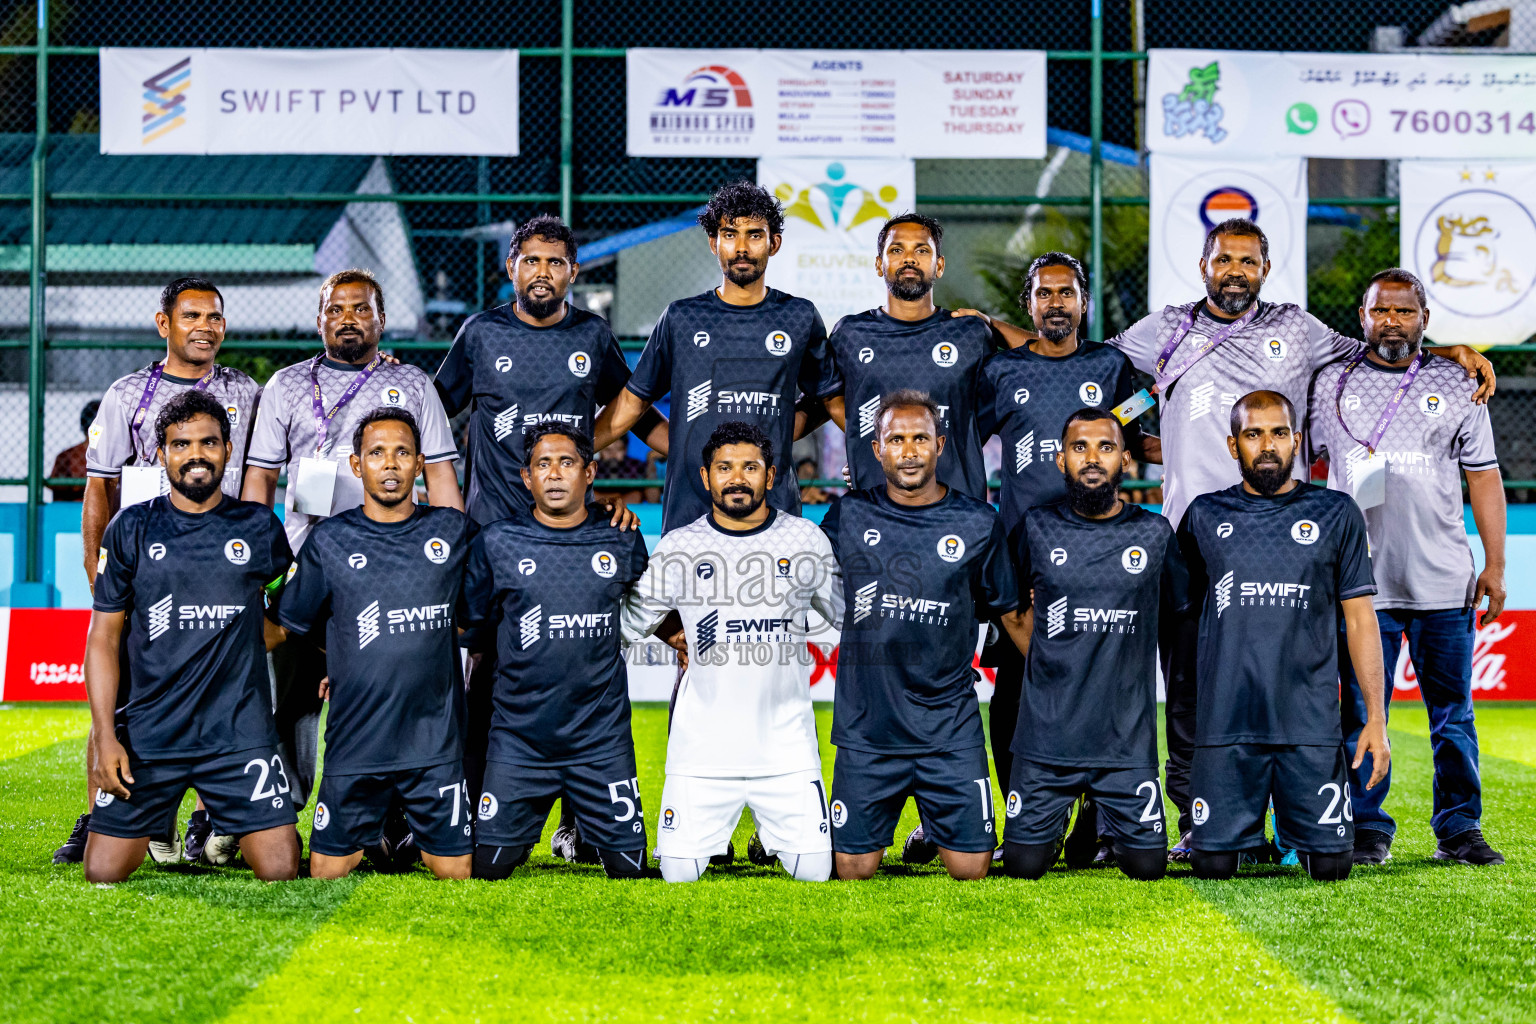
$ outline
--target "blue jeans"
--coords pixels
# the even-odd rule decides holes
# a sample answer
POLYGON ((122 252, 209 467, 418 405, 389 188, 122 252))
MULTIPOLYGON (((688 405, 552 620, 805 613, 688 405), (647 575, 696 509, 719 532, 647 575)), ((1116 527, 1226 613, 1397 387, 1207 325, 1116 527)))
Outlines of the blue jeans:
MULTIPOLYGON (((1404 634, 1429 718, 1434 767, 1432 828, 1438 838, 1444 840, 1480 826, 1481 796, 1478 746, 1471 693, 1475 611, 1454 608, 1432 611, 1397 609, 1377 611, 1386 676, 1385 699, 1389 711, 1393 692, 1392 677, 1404 634)), ((1369 753, 1352 773, 1352 794, 1355 827, 1395 834, 1395 820, 1381 808, 1390 789, 1391 773, 1374 789, 1365 788, 1374 764, 1369 753)), ((1366 718, 1365 704, 1349 658, 1342 620, 1340 626, 1341 724, 1350 760, 1366 718)))

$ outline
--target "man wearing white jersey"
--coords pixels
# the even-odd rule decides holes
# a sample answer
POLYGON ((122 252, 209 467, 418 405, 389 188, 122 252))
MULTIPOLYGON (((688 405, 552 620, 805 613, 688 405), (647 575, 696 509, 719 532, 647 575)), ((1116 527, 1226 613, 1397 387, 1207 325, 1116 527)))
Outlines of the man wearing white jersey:
MULTIPOLYGON (((1268 239, 1254 221, 1235 217, 1214 226, 1206 237, 1200 262, 1206 297, 1147 315, 1106 343, 1121 350, 1138 370, 1156 377, 1164 467, 1164 514, 1176 529, 1193 498, 1241 484, 1239 466, 1226 449, 1230 409, 1241 396, 1264 389, 1282 394, 1305 422, 1312 376, 1324 366, 1362 353, 1363 342, 1337 333, 1296 304, 1261 302, 1260 290, 1271 268, 1268 239)), ((1180 810, 1180 840, 1169 856, 1186 861, 1192 820, 1188 777, 1194 742, 1195 689, 1194 656, 1198 624, 1186 616, 1162 615, 1160 649, 1167 691, 1167 794, 1180 810)), ((1482 380, 1475 399, 1485 403, 1495 384, 1491 363, 1466 346, 1436 349, 1482 380)), ((1034 336, 992 321, 1012 346, 1034 336)), ((1295 478, 1305 479, 1307 467, 1297 460, 1295 478)))
POLYGON ((663 536, 624 610, 624 632, 630 642, 652 634, 675 609, 685 630, 689 665, 678 692, 670 731, 656 854, 667 882, 697 881, 714 856, 725 852, 743 807, 751 809, 763 849, 800 881, 826 881, 832 866, 828 802, 821 769, 806 653, 812 610, 836 627, 842 618, 841 580, 830 544, 814 523, 764 504, 774 482, 773 444, 759 427, 732 420, 717 427, 703 449, 701 477, 713 504, 708 514, 663 536))

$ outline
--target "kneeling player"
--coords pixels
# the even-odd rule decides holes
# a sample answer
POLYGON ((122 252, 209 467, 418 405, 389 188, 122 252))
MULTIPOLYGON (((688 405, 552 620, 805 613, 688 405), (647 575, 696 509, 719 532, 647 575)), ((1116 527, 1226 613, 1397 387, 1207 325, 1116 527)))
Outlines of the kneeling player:
POLYGON ((793 878, 825 882, 833 868, 827 804, 810 692, 807 647, 812 609, 834 624, 842 613, 833 549, 814 523, 764 504, 775 482, 773 442, 757 426, 730 420, 715 428, 703 450, 700 477, 713 506, 704 516, 663 536, 646 573, 626 607, 625 636, 634 641, 657 629, 674 609, 680 615, 687 641, 688 668, 678 687, 669 737, 657 850, 664 878, 671 883, 697 881, 714 856, 725 852, 744 807, 751 810, 765 855, 776 856, 793 878))
POLYGON ((92 782, 98 789, 84 857, 85 878, 93 883, 122 881, 142 863, 152 837, 164 834, 189 787, 199 792, 217 832, 239 837, 240 850, 258 879, 295 879, 300 854, 291 786, 278 751, 264 652, 264 593, 280 587, 292 557, 281 523, 266 506, 224 496, 220 486, 231 453, 229 420, 222 404, 204 391, 189 390, 168 402, 156 420, 157 447, 171 486, 170 494, 123 509, 107 527, 100 552, 85 667, 93 723, 92 782), (127 703, 116 710, 124 650, 129 680, 127 703))
POLYGON ((1187 579, 1168 520, 1118 498, 1126 449, 1119 421, 1105 411, 1084 407, 1067 418, 1056 462, 1065 478, 1067 497, 1026 511, 1012 539, 1018 561, 1021 599, 1034 605, 1006 805, 1004 864, 1009 874, 1039 879, 1057 859, 1072 803, 1083 792, 1093 799, 1101 828, 1110 836, 1116 864, 1131 878, 1160 879, 1166 871, 1167 841, 1158 775, 1155 724, 1157 630, 1160 599, 1166 595, 1175 609, 1187 603, 1187 579))
POLYGON ((469 878, 473 845, 469 800, 462 767, 462 683, 454 615, 469 546, 470 520, 455 508, 416 505, 414 482, 423 470, 419 428, 411 412, 382 407, 365 415, 353 432, 350 468, 362 481, 363 504, 319 523, 304 546, 281 601, 280 622, 289 633, 309 634, 323 625, 330 701, 325 730, 325 757, 311 835, 311 877, 343 878, 381 838, 392 802, 402 807, 423 862, 438 878, 469 878))
POLYGON ((572 812, 581 838, 595 847, 609 878, 638 877, 643 873, 646 839, 637 776, 625 666, 620 651, 619 619, 624 598, 647 565, 646 545, 639 531, 625 531, 592 514, 584 500, 596 472, 590 438, 564 423, 549 422, 529 427, 523 437, 526 463, 520 474, 535 503, 531 512, 487 524, 472 545, 460 609, 465 627, 491 627, 497 639, 493 708, 482 792, 479 796, 474 872, 476 878, 503 879, 527 859, 557 798, 572 812))
POLYGON ((1237 871, 1239 851, 1263 844, 1265 811, 1273 800, 1278 844, 1294 849, 1314 880, 1347 878, 1353 857, 1353 829, 1347 761, 1340 728, 1336 625, 1341 607, 1350 651, 1368 712, 1353 764, 1357 768, 1368 752, 1375 758, 1370 787, 1384 778, 1390 758, 1385 729, 1382 652, 1371 596, 1375 591, 1363 515, 1348 494, 1304 485, 1291 472, 1301 440, 1290 401, 1275 392, 1256 391, 1240 399, 1231 410, 1229 451, 1240 464, 1242 484, 1194 499, 1179 530, 1180 549, 1189 567, 1191 595, 1204 602, 1199 626, 1197 732, 1192 768, 1193 868, 1201 878, 1229 878, 1237 871))
POLYGON ((822 524, 841 565, 847 613, 840 649, 832 738, 838 749, 833 784, 832 819, 838 878, 862 879, 874 876, 908 796, 914 796, 927 838, 936 844, 945 867, 955 879, 980 879, 987 874, 995 845, 992 792, 972 666, 979 621, 997 617, 1022 651, 1028 642, 1024 616, 1018 612, 1017 584, 1000 519, 993 507, 936 481, 936 469, 944 444, 937 407, 926 393, 902 389, 884 396, 877 412, 873 448, 886 476, 883 487, 848 493, 830 508, 822 524))

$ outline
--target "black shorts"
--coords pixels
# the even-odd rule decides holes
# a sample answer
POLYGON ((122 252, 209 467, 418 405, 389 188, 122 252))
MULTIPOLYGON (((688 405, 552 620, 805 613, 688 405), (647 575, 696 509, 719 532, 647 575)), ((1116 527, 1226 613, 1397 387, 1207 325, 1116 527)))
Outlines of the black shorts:
POLYGON ((1264 818, 1272 800, 1276 814, 1276 840, 1281 846, 1311 853, 1338 853, 1353 849, 1353 819, 1345 747, 1254 744, 1195 747, 1191 771, 1193 849, 1214 852, 1249 849, 1264 844, 1264 818))
POLYGON ((832 789, 833 850, 849 854, 870 853, 892 845, 895 828, 908 796, 914 796, 927 839, 942 848, 958 852, 988 852, 996 848, 992 791, 985 747, 977 746, 960 750, 917 755, 900 755, 862 751, 844 747, 837 749, 832 789))
POLYGON ((206 807, 216 833, 237 836, 298 823, 288 770, 276 749, 264 747, 194 760, 138 760, 130 757, 129 769, 135 781, 127 786, 131 796, 125 800, 99 791, 90 819, 89 831, 120 838, 141 838, 161 835, 174 825, 179 807, 187 789, 195 789, 206 807))
POLYGON ((310 845, 312 853, 336 857, 348 856, 379 842, 391 802, 398 796, 418 848, 431 856, 450 857, 473 854, 474 839, 469 796, 459 760, 447 763, 371 774, 323 774, 320 781, 310 845))
POLYGON ((1162 849, 1167 846, 1163 802, 1156 768, 1096 768, 1052 765, 1015 758, 1005 808, 1004 841, 1028 845, 1050 845, 1062 839, 1073 802, 1083 793, 1093 797, 1099 816, 1099 831, 1129 849, 1162 849))
POLYGON ((574 816, 581 839, 603 850, 620 851, 643 849, 647 844, 643 810, 638 789, 636 761, 632 745, 624 752, 600 761, 555 767, 536 767, 488 761, 477 813, 477 844, 503 846, 522 846, 537 843, 557 797, 574 816))

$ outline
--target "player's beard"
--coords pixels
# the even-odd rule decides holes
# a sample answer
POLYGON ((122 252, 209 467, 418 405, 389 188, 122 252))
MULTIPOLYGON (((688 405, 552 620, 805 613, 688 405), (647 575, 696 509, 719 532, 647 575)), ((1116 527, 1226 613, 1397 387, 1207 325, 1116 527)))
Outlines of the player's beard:
POLYGON ((359 330, 358 332, 338 333, 331 339, 327 339, 325 344, 327 356, 335 361, 347 363, 357 363, 372 350, 373 344, 359 330))
POLYGON ((925 275, 920 268, 910 267, 898 268, 896 275, 888 280, 888 289, 895 298, 904 301, 914 301, 922 298, 931 291, 934 282, 925 275), (908 270, 915 270, 915 278, 902 276, 908 270))
POLYGON ((564 302, 564 297, 558 294, 551 284, 549 297, 542 299, 538 298, 525 291, 518 291, 517 296, 517 302, 524 312, 535 319, 541 320, 550 317, 558 311, 564 302))
POLYGON ((1394 363, 1404 360, 1419 351, 1423 334, 1410 335, 1406 332, 1400 333, 1372 332, 1367 335, 1367 343, 1375 354, 1384 361, 1394 363))
POLYGON ((750 488, 743 485, 733 485, 723 489, 718 498, 712 497, 712 504, 724 515, 732 519, 744 519, 749 517, 761 507, 766 499, 766 491, 762 494, 757 494, 750 488), (744 506, 728 506, 724 503, 727 496, 735 493, 748 494, 750 501, 744 506))
POLYGON ((1207 294, 1211 303, 1223 313, 1230 316, 1237 316, 1253 302, 1258 293, 1249 286, 1246 276, 1229 274, 1217 281, 1207 279, 1207 294), (1229 284, 1241 285, 1243 291, 1236 293, 1227 293, 1224 288, 1229 284))
POLYGON ((749 256, 744 257, 751 262, 751 268, 736 266, 737 256, 725 265, 724 270, 725 275, 735 286, 743 288, 748 287, 758 281, 765 274, 768 260, 766 256, 758 261, 749 256))
POLYGON ((1256 463, 1253 465, 1241 464, 1241 476, 1255 490, 1265 496, 1272 496, 1278 493, 1291 477, 1297 451, 1293 448, 1289 458, 1282 465, 1277 456, 1272 457, 1274 461, 1256 463))
POLYGON ((1055 311, 1042 317, 1039 327, 1039 333, 1047 342, 1056 343, 1068 338, 1076 329, 1071 317, 1063 312, 1057 315, 1052 315, 1055 311))
POLYGON ((200 504, 208 500, 222 486, 223 470, 216 471, 212 463, 202 459, 194 459, 182 464, 179 476, 170 479, 171 486, 179 493, 193 503, 200 504), (209 481, 203 484, 190 484, 185 481, 185 473, 195 467, 206 467, 211 473, 209 481))
POLYGON ((1104 516, 1115 505, 1123 475, 1123 467, 1117 466, 1101 483, 1094 485, 1083 484, 1078 476, 1066 475, 1066 482, 1069 504, 1073 511, 1086 517, 1104 516))

